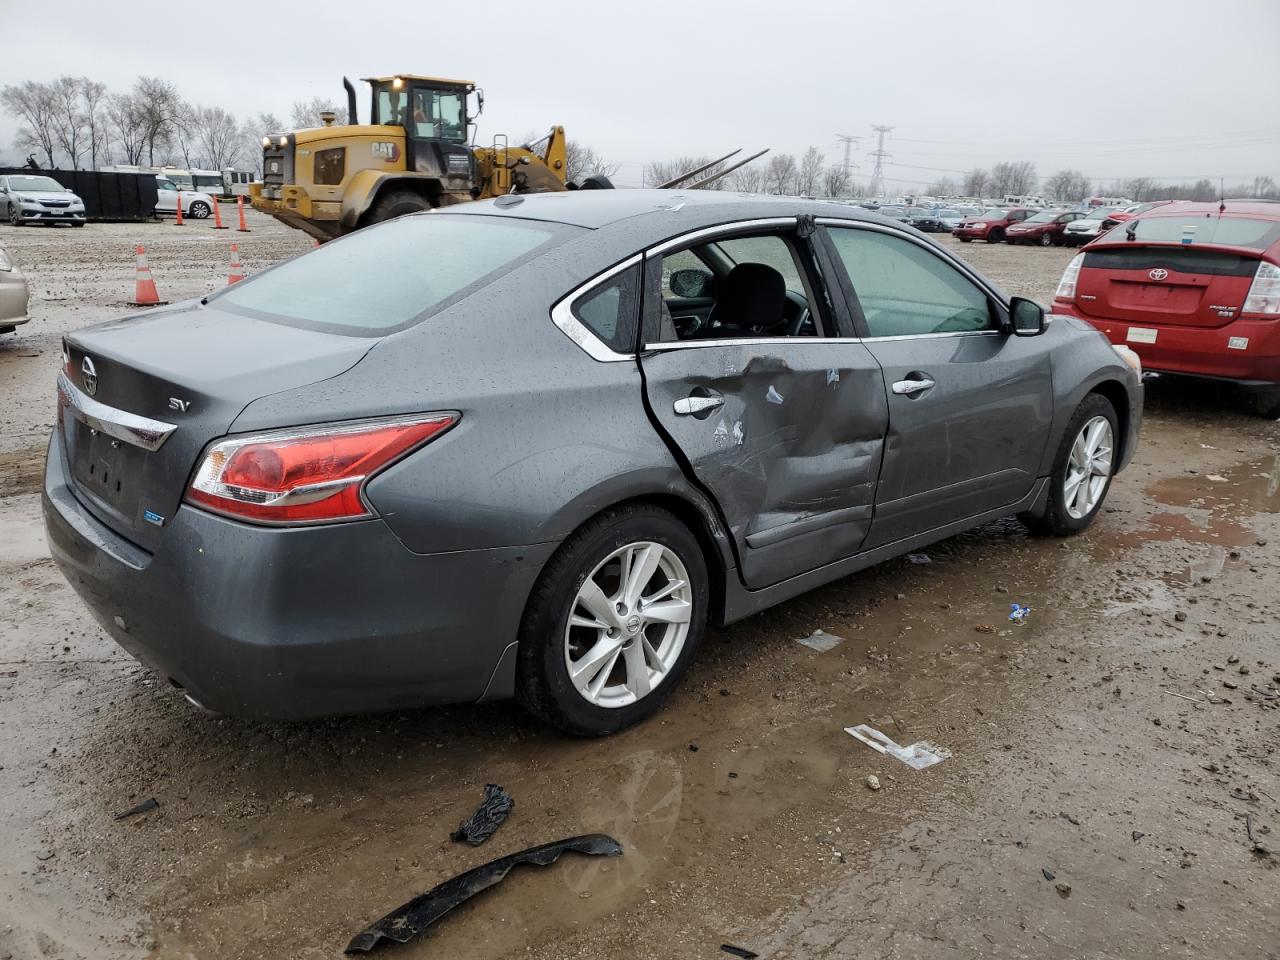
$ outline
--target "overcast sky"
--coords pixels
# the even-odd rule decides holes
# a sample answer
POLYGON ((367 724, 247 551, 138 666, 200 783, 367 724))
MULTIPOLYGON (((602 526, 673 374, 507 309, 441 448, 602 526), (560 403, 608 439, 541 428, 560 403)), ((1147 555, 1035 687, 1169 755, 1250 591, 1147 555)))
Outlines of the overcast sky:
MULTIPOLYGON (((82 73, 123 91, 141 73, 164 76, 191 102, 225 107, 241 117, 268 110, 287 120, 291 101, 319 94, 342 100, 341 78, 409 72, 475 80, 487 94, 479 141, 503 131, 514 138, 556 123, 621 166, 618 185, 638 185, 646 160, 765 147, 799 153, 812 143, 834 161, 844 157, 837 133, 863 137, 853 150, 856 180, 871 172, 872 124, 890 124, 888 186, 907 191, 974 166, 1006 160, 1032 160, 1041 175, 1072 167, 1095 179, 1148 175, 1164 180, 1280 178, 1280 0, 965 0, 961 2, 827 0, 685 0, 440 3, 400 0, 166 4, 77 0, 38 11, 28 0, 0 0, 0 31, 9 35, 0 52, 0 85, 82 73)), ((14 119, 0 114, 0 157, 16 160, 14 119)), ((358 83, 361 118, 368 118, 368 88, 358 83)))

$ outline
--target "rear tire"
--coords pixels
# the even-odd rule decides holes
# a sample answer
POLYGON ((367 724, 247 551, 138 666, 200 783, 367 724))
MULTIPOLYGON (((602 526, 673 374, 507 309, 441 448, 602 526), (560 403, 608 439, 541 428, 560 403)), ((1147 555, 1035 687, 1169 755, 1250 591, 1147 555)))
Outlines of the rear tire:
POLYGON ((1029 528, 1038 533, 1063 537, 1081 532, 1091 524, 1105 501, 1114 472, 1119 436, 1116 411, 1108 399, 1097 393, 1090 393, 1082 402, 1071 419, 1059 445, 1050 474, 1048 500, 1043 516, 1024 514, 1019 517, 1029 528))
POLYGON ((202 201, 194 201, 191 205, 187 215, 194 219, 200 220, 208 218, 211 213, 211 209, 209 205, 202 201))
POLYGON ((969 243, 973 241, 971 237, 962 236, 958 238, 962 243, 969 243))
POLYGON ((591 737, 610 734, 639 722, 656 711, 679 682, 700 645, 705 626, 709 592, 707 568, 697 540, 675 516, 655 506, 633 505, 607 510, 570 536, 547 564, 531 594, 519 634, 516 695, 526 710, 568 734, 591 737), (630 591, 623 584, 624 571, 635 571, 630 591), (579 665, 576 684, 570 662, 579 665))
POLYGON ((433 203, 419 194, 407 191, 396 191, 379 198, 367 220, 367 224, 379 223, 401 216, 433 209, 433 203))
POLYGON ((1257 415, 1269 419, 1280 419, 1280 389, 1265 391, 1259 391, 1250 398, 1252 408, 1257 415))

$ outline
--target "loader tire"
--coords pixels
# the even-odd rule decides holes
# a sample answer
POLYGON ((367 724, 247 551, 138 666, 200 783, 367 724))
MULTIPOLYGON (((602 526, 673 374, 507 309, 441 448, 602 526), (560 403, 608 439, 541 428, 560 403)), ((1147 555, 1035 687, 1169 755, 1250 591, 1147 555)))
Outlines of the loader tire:
POLYGON ((376 224, 405 215, 432 209, 433 205, 428 199, 416 193, 408 191, 396 191, 381 197, 375 204, 368 218, 368 224, 376 224))
POLYGON ((614 189, 614 186, 609 178, 603 175, 593 175, 585 178, 578 187, 582 190, 605 189, 614 189))

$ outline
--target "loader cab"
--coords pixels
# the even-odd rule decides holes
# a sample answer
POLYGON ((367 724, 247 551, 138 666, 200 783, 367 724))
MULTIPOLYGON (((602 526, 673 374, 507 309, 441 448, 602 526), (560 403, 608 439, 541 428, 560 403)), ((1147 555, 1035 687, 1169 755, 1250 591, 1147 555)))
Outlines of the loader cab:
POLYGON ((406 169, 427 176, 441 178, 445 190, 468 189, 473 175, 473 155, 467 143, 469 130, 468 97, 476 88, 472 82, 403 75, 366 80, 372 87, 372 120, 373 124, 401 126, 406 132, 406 169))

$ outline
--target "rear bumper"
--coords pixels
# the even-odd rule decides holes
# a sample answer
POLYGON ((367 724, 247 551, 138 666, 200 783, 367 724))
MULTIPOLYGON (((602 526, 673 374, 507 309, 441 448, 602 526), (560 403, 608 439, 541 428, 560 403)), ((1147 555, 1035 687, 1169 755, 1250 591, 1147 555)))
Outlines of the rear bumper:
POLYGON ((100 623, 126 651, 184 688, 200 705, 220 713, 256 719, 294 719, 490 699, 511 694, 510 659, 502 654, 515 640, 529 590, 555 544, 419 555, 408 551, 381 520, 309 528, 277 529, 248 526, 183 505, 169 523, 160 549, 150 555, 104 526, 80 505, 68 485, 60 438, 55 434, 47 460, 43 500, 47 539, 55 562, 100 623))
POLYGON ((1071 304, 1055 301, 1052 312, 1069 314, 1086 321, 1107 336, 1112 343, 1128 346, 1140 355, 1144 370, 1226 380, 1264 389, 1280 383, 1280 320, 1238 319, 1216 328, 1154 323, 1141 323, 1090 317, 1071 304))
POLYGON ((12 271, 0 272, 0 328, 12 328, 27 322, 29 318, 27 314, 29 302, 29 292, 26 282, 12 271))

